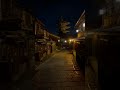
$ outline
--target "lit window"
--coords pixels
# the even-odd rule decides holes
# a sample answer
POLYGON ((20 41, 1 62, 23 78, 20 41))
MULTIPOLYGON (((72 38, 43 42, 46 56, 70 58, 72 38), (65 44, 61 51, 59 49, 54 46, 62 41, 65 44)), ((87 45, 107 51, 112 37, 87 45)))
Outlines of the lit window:
POLYGON ((83 27, 85 27, 85 23, 83 23, 83 27))

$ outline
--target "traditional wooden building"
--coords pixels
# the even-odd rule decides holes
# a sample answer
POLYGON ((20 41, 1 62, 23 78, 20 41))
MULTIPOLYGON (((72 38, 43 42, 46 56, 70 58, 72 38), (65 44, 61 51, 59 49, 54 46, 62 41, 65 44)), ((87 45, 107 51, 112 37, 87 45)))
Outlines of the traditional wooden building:
POLYGON ((51 53, 52 53, 56 51, 56 49, 58 49, 60 42, 59 44, 60 37, 51 33, 50 32, 49 36, 52 48, 51 46, 51 51, 52 49, 51 53))
POLYGON ((76 32, 78 33, 77 36, 79 38, 84 36, 85 28, 85 10, 84 10, 80 17, 75 25, 76 32))
POLYGON ((33 22, 34 18, 33 17, 29 11, 30 10, 26 10, 23 8, 21 8, 17 6, 16 0, 0 0, 0 5, 1 3, 0 10, 0 63, 1 65, 0 70, 6 68, 2 74, 4 75, 2 76, 11 77, 8 79, 16 80, 27 70, 32 68, 34 64, 34 26, 33 22))
POLYGON ((46 28, 45 27, 45 26, 40 20, 36 19, 35 22, 35 55, 36 59, 34 60, 38 61, 42 61, 43 57, 45 57, 47 53, 47 40, 49 39, 48 35, 49 37, 49 33, 48 33, 46 28))
POLYGON ((58 42, 59 37, 53 34, 49 33, 47 29, 43 23, 43 21, 42 23, 39 19, 35 19, 35 60, 38 62, 43 62, 44 58, 45 57, 50 54, 54 52, 56 49, 56 42, 58 42))

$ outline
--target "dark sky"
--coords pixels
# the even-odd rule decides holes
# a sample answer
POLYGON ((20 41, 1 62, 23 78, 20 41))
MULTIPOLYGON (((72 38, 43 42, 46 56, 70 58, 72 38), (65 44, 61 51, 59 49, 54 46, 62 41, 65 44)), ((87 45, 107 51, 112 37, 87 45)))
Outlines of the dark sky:
POLYGON ((81 14, 85 8, 85 3, 83 1, 85 0, 20 0, 22 6, 23 5, 25 7, 32 9, 33 12, 35 16, 36 16, 40 19, 42 19, 49 31, 55 34, 56 34, 57 29, 56 28, 56 22, 58 18, 58 17, 62 16, 68 20, 69 21, 70 21, 72 27, 71 29, 72 31, 75 24, 79 18, 81 14))
POLYGON ((85 17, 86 21, 86 26, 89 27, 89 26, 92 27, 92 26, 97 28, 98 27, 101 25, 101 16, 99 14, 99 9, 102 8, 102 4, 104 0, 19 0, 21 6, 26 7, 30 9, 32 9, 33 14, 37 17, 42 20, 46 27, 47 29, 48 27, 48 31, 54 33, 55 35, 57 31, 56 24, 56 23, 58 19, 58 17, 62 17, 61 16, 68 20, 71 24, 71 31, 75 31, 74 28, 75 23, 76 23, 83 11, 85 9, 86 13, 85 11, 86 19, 85 17))

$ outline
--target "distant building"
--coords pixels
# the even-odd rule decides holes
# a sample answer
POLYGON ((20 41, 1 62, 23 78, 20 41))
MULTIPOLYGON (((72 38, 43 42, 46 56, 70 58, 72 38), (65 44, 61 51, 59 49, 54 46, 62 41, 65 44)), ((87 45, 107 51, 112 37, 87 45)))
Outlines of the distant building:
POLYGON ((53 52, 57 51, 55 50, 58 49, 60 42, 59 44, 60 37, 51 33, 50 32, 49 37, 51 44, 52 48, 52 52, 53 52))
POLYGON ((35 19, 35 59, 36 61, 40 61, 41 62, 44 56, 45 57, 47 55, 48 49, 47 42, 49 39, 49 34, 46 28, 45 29, 45 25, 40 21, 41 20, 35 19))
POLYGON ((41 20, 37 19, 35 19, 35 60, 39 62, 43 62, 45 56, 46 56, 52 53, 56 50, 57 46, 56 45, 58 41, 60 38, 57 36, 48 32, 47 28, 45 28, 45 26, 41 20))

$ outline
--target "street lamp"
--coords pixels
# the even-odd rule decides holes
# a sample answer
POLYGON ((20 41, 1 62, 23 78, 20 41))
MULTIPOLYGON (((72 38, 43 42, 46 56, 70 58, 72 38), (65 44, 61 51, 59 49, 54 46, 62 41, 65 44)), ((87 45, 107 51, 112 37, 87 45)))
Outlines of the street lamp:
POLYGON ((60 40, 57 41, 60 42, 60 40))
POLYGON ((67 43, 67 40, 63 41, 66 43, 67 43))

